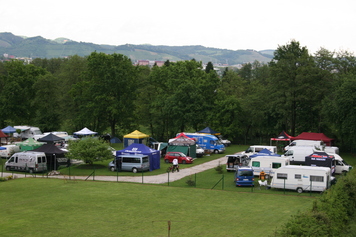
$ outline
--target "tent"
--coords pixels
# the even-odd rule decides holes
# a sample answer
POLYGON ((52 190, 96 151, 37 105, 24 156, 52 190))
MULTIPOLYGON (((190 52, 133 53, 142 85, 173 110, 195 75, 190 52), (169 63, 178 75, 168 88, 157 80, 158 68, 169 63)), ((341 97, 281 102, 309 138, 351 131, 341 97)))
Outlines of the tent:
POLYGON ((291 140, 316 140, 323 141, 326 145, 327 146, 331 146, 331 144, 334 139, 332 139, 328 137, 322 133, 312 133, 304 132, 299 135, 295 137, 291 137, 291 140))
POLYGON ((255 154, 251 155, 250 154, 250 158, 258 157, 263 156, 271 157, 272 156, 276 157, 280 157, 282 156, 278 154, 270 151, 267 149, 262 149, 261 151, 255 154))
POLYGON ((38 139, 37 141, 42 142, 46 142, 48 144, 53 144, 59 142, 65 141, 65 138, 60 137, 55 135, 52 133, 49 134, 43 137, 38 139))
POLYGON ((1 140, 0 144, 1 143, 7 144, 7 140, 9 136, 5 134, 1 129, 0 131, 0 142, 1 140), (3 140, 4 138, 4 142, 3 140))
POLYGON ((139 154, 148 155, 149 157, 150 167, 150 171, 152 171, 156 169, 160 169, 160 151, 152 149, 143 144, 135 143, 134 143, 121 150, 117 151, 116 152, 116 156, 120 155, 131 154, 139 154))
POLYGON ((177 137, 170 139, 169 140, 168 145, 167 152, 173 151, 177 152, 181 152, 193 158, 196 158, 196 140, 192 138, 190 138, 183 133, 180 133, 177 137))
POLYGON ((45 144, 43 145, 33 150, 33 151, 40 152, 44 152, 46 156, 47 160, 47 166, 48 170, 56 170, 60 167, 58 166, 67 166, 70 164, 70 160, 66 158, 65 157, 65 153, 67 153, 67 151, 64 151, 58 148, 53 144, 45 144))
POLYGON ((35 149, 42 146, 44 144, 43 142, 39 142, 35 140, 32 138, 28 138, 28 139, 18 144, 20 148, 21 151, 26 151, 35 149))
POLYGON ((282 131, 277 137, 273 138, 270 139, 270 145, 272 145, 272 141, 277 141, 278 144, 278 141, 286 141, 290 142, 292 136, 288 135, 285 131, 282 131))
POLYGON ((115 137, 114 137, 110 139, 110 143, 122 143, 122 142, 119 138, 115 137))
POLYGON ((6 126, 8 127, 2 129, 2 132, 8 134, 15 133, 16 131, 16 129, 10 126, 6 126))
POLYGON ((92 131, 89 129, 85 127, 83 129, 73 133, 74 135, 85 136, 94 135, 98 133, 96 132, 92 131))
POLYGON ((209 127, 207 127, 202 130, 196 132, 199 133, 204 133, 214 135, 220 135, 220 133, 215 131, 209 127))
POLYGON ((125 148, 134 143, 143 144, 145 144, 144 139, 149 137, 149 135, 147 135, 137 130, 136 130, 131 133, 124 136, 124 146, 125 148))

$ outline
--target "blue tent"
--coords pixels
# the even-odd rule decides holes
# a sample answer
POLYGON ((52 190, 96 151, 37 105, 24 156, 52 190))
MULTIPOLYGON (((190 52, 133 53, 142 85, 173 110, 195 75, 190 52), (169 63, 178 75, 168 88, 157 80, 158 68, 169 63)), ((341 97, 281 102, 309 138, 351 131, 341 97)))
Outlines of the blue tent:
POLYGON ((249 158, 252 158, 260 156, 274 156, 278 157, 282 156, 276 153, 272 152, 265 148, 266 149, 264 149, 257 153, 249 156, 251 157, 249 158))
POLYGON ((6 126, 8 127, 2 129, 2 133, 3 132, 7 134, 14 133, 16 132, 16 129, 10 126, 6 126))
POLYGON ((152 149, 147 146, 143 144, 135 143, 132 144, 122 150, 116 151, 116 156, 120 155, 131 154, 139 154, 148 155, 149 157, 150 167, 150 171, 152 171, 156 169, 160 169, 160 151, 152 149))
POLYGON ((220 135, 220 133, 215 131, 209 127, 207 127, 202 130, 196 132, 199 133, 203 133, 215 135, 220 135))
POLYGON ((114 137, 110 139, 110 143, 122 143, 122 142, 119 138, 115 137, 114 137))

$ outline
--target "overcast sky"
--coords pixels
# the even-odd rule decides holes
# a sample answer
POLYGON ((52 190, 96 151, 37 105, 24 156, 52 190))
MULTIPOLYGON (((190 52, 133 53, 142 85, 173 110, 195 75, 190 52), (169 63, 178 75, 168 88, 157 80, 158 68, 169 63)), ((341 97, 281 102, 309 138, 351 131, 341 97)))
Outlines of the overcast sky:
POLYGON ((253 1, 225 0, 216 1, 188 0, 171 1, 155 0, 121 0, 117 1, 111 0, 90 1, 68 0, 57 1, 39 0, 0 0, 0 32, 10 32, 16 35, 29 37, 40 36, 49 39, 64 37, 76 41, 115 45, 132 44, 144 44, 173 46, 194 45, 234 50, 243 49, 252 49, 256 50, 275 49, 280 45, 285 45, 293 39, 300 42, 301 46, 306 46, 312 54, 322 47, 332 51, 345 50, 356 53, 356 1, 350 0, 301 0, 297 1, 283 0, 257 0, 253 1))

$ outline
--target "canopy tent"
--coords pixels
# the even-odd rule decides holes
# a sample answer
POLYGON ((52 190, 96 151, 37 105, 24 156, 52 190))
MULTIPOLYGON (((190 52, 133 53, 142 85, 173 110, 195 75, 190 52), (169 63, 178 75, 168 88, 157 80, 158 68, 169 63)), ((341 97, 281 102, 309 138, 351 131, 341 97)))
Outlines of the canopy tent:
POLYGON ((0 150, 6 150, 6 148, 5 147, 1 147, 0 145, 0 150))
POLYGON ((292 136, 288 135, 285 131, 282 131, 277 137, 273 138, 270 139, 270 145, 272 145, 272 141, 277 141, 278 144, 278 141, 290 141, 292 136))
POLYGON ((272 156, 276 157, 280 157, 282 156, 276 153, 272 152, 265 148, 266 149, 263 149, 259 152, 255 154, 248 156, 251 158, 263 156, 271 157, 272 156))
POLYGON ((28 139, 18 144, 20 148, 21 151, 26 151, 35 149, 42 146, 44 144, 43 142, 39 142, 35 140, 32 138, 28 138, 28 139))
POLYGON ((135 130, 129 134, 125 135, 123 141, 124 139, 124 146, 125 148, 135 143, 139 144, 143 144, 146 142, 143 142, 145 138, 147 138, 150 136, 148 135, 143 133, 137 130, 135 130))
POLYGON ((311 154, 305 157, 305 165, 310 166, 323 166, 331 168, 331 172, 334 173, 335 171, 335 157, 334 155, 330 155, 323 151, 316 151, 311 154))
POLYGON ((217 132, 210 128, 211 127, 207 127, 202 130, 196 132, 199 133, 204 133, 214 135, 220 135, 220 132, 217 132))
POLYGON ((156 169, 160 169, 160 151, 152 149, 143 144, 136 143, 132 143, 134 144, 131 144, 127 147, 121 150, 117 151, 116 152, 116 156, 120 155, 131 154, 139 154, 148 155, 149 159, 150 167, 150 171, 152 171, 156 169))
POLYGON ((0 132, 0 139, 1 143, 0 141, 1 145, 2 143, 7 144, 7 140, 9 136, 5 134, 1 129, 0 132))
POLYGON ((73 133, 75 135, 84 136, 88 136, 97 134, 97 132, 92 131, 86 127, 83 128, 83 129, 73 133))
POLYGON ((168 145, 167 152, 175 151, 176 152, 181 152, 187 155, 193 157, 191 158, 196 158, 196 140, 192 138, 187 137, 184 133, 180 133, 177 137, 170 139, 169 140, 168 145))
POLYGON ((38 139, 37 141, 42 142, 46 142, 48 144, 53 144, 59 142, 65 141, 65 138, 60 137, 55 135, 52 133, 49 134, 43 137, 38 139))
POLYGON ((322 133, 314 133, 304 132, 299 135, 295 137, 291 137, 291 140, 308 140, 323 141, 326 145, 327 146, 331 146, 331 144, 334 139, 332 139, 328 137, 322 133))
POLYGON ((43 145, 33 150, 33 151, 40 152, 44 152, 46 156, 47 160, 47 166, 48 170, 56 170, 61 166, 67 166, 70 164, 70 160, 66 158, 65 157, 65 153, 67 153, 67 151, 64 151, 58 148, 53 144, 45 144, 43 145))
POLYGON ((11 126, 7 126, 7 127, 2 129, 2 132, 8 134, 15 133, 16 131, 16 129, 11 126))
POLYGON ((122 142, 119 138, 115 137, 114 137, 110 139, 110 143, 122 143, 122 142))

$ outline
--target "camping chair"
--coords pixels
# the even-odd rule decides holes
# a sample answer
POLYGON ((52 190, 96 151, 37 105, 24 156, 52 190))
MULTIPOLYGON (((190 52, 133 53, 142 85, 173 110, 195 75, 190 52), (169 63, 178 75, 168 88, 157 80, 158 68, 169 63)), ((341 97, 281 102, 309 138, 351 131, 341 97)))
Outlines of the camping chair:
POLYGON ((267 190, 267 180, 261 181, 263 180, 258 180, 259 185, 259 189, 261 189, 261 186, 264 186, 267 190))

